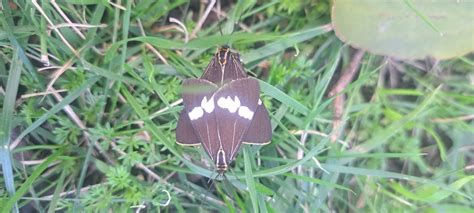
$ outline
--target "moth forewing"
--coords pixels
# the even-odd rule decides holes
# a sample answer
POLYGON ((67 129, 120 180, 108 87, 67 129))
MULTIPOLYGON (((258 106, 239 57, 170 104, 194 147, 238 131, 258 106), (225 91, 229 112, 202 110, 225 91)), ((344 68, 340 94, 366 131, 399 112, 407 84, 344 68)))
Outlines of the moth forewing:
POLYGON ((218 144, 217 131, 217 125, 214 112, 215 108, 214 94, 218 87, 213 83, 203 79, 188 79, 183 84, 183 97, 184 107, 191 124, 194 130, 194 133, 197 137, 213 161, 215 161, 215 157, 217 153, 218 144))
POLYGON ((226 163, 229 164, 233 161, 234 157, 238 150, 242 142, 243 137, 247 131, 253 119, 253 117, 258 105, 259 95, 259 88, 258 83, 255 79, 247 78, 239 79, 230 82, 217 91, 215 95, 215 99, 217 104, 216 111, 216 118, 218 125, 218 137, 220 140, 220 144, 222 149, 225 154, 226 163))

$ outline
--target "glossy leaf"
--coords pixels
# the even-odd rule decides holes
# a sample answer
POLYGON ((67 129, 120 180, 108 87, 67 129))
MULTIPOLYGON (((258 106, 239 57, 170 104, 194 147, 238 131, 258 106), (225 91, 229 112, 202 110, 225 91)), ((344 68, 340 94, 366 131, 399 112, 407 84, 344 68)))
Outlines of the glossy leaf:
POLYGON ((404 59, 419 59, 429 56, 439 59, 443 59, 461 56, 474 50, 474 2, 450 0, 443 1, 421 0, 414 1, 410 0, 401 1, 385 0, 380 0, 376 2, 372 0, 334 0, 332 11, 332 23, 337 36, 342 40, 355 47, 366 50, 372 53, 404 59))

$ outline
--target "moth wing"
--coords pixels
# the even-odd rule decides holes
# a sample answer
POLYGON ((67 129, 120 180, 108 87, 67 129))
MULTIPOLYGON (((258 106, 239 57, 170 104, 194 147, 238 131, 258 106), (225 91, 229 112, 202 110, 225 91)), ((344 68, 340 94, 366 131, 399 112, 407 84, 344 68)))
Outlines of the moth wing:
POLYGON ((230 52, 229 51, 228 59, 226 60, 231 62, 227 64, 226 70, 224 78, 227 79, 231 80, 243 78, 247 78, 248 76, 242 63, 240 57, 238 53, 230 52))
POLYGON ((233 80, 244 78, 248 77, 246 73, 240 58, 239 54, 229 51, 227 53, 219 51, 211 60, 209 64, 205 70, 206 70, 200 79, 205 79, 215 84, 219 85, 224 84, 233 80), (219 57, 225 53, 225 64, 222 65, 219 61, 219 57), (224 74, 224 76, 221 75, 224 74))
POLYGON ((204 79, 215 84, 216 84, 220 85, 222 76, 222 70, 218 59, 215 55, 211 60, 202 76, 201 75, 201 79, 204 79))
POLYGON ((176 130, 176 139, 178 144, 185 146, 194 146, 199 145, 201 144, 199 139, 196 135, 194 131, 194 129, 188 116, 185 109, 183 109, 180 114, 176 130))
MULTIPOLYGON (((190 112, 196 107, 201 107, 203 103, 203 100, 205 100, 205 105, 212 98, 213 94, 217 91, 218 87, 213 83, 204 79, 188 79, 183 82, 182 89, 182 94, 184 106, 186 111, 190 112)), ((193 119, 190 117, 191 121, 193 119)))
POLYGON ((223 151, 225 152, 225 159, 227 164, 230 164, 238 150, 242 142, 242 140, 248 129, 251 123, 258 105, 259 95, 259 86, 257 80, 249 78, 242 78, 230 82, 217 91, 215 95, 216 107, 216 117, 218 125, 218 134, 223 151))
POLYGON ((217 155, 218 143, 217 127, 214 110, 215 108, 214 94, 218 88, 215 84, 204 79, 188 79, 183 82, 183 94, 182 94, 184 105, 184 109, 188 117, 194 131, 194 133, 212 159, 217 155))
POLYGON ((266 108, 260 100, 255 113, 253 117, 252 121, 243 139, 243 143, 247 144, 260 145, 265 145, 269 143, 271 139, 272 133, 272 129, 268 112, 266 108))

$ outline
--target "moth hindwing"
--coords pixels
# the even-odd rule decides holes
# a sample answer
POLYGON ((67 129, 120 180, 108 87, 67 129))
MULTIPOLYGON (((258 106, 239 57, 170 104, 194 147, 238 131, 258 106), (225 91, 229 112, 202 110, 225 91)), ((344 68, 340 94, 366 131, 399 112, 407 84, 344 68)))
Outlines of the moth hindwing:
POLYGON ((181 145, 202 145, 212 160, 219 174, 223 174, 234 159, 242 143, 260 145, 269 144, 272 133, 268 112, 259 96, 260 88, 257 80, 248 77, 237 53, 232 52, 229 47, 221 47, 210 62, 201 78, 184 80, 182 88, 182 92, 184 107, 180 115, 176 132, 177 143, 181 145))

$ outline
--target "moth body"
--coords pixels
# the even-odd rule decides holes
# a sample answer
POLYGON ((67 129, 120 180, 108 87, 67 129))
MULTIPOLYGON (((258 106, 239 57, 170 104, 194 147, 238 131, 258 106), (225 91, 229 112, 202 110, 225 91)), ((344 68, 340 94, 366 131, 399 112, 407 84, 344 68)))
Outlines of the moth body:
POLYGON ((177 144, 192 146, 202 145, 212 160, 219 174, 224 174, 227 170, 229 165, 234 159, 242 143, 258 145, 269 144, 271 137, 271 127, 268 113, 259 96, 260 88, 257 80, 248 77, 237 53, 232 52, 228 46, 222 46, 217 52, 210 62, 200 79, 188 79, 183 82, 183 95, 184 108, 180 115, 176 132, 177 144))

